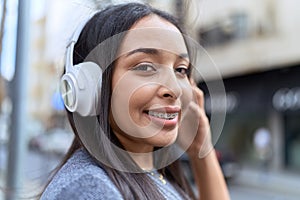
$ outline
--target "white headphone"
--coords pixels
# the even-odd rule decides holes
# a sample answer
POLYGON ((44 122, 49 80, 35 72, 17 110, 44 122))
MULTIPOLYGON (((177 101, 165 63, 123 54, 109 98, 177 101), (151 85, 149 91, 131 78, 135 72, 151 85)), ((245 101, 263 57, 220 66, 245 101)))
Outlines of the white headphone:
POLYGON ((62 77, 60 83, 60 91, 65 107, 71 112, 76 112, 83 116, 93 116, 99 114, 99 109, 97 108, 100 103, 100 99, 99 94, 101 94, 102 70, 99 65, 94 62, 83 62, 73 66, 73 55, 74 47, 79 37, 82 30, 86 24, 86 22, 80 25, 75 31, 70 41, 67 46, 66 53, 65 69, 65 73, 62 77))

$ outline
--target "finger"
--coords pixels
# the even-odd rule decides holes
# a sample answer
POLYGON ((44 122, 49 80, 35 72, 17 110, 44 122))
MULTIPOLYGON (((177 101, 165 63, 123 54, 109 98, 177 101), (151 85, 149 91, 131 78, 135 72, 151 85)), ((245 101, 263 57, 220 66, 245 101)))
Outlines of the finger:
POLYGON ((191 76, 190 81, 190 82, 192 86, 194 95, 196 99, 196 103, 202 108, 204 109, 204 95, 203 91, 198 88, 196 83, 194 79, 191 76))
POLYGON ((204 94, 202 90, 201 90, 196 86, 193 87, 194 95, 196 98, 197 103, 196 101, 196 103, 200 106, 201 109, 204 109, 204 94))
POLYGON ((188 108, 189 108, 191 112, 192 110, 193 116, 192 114, 192 119, 199 119, 201 116, 201 111, 198 104, 197 104, 193 102, 190 103, 188 108))
POLYGON ((190 80, 191 85, 193 86, 197 86, 194 79, 191 77, 190 80))

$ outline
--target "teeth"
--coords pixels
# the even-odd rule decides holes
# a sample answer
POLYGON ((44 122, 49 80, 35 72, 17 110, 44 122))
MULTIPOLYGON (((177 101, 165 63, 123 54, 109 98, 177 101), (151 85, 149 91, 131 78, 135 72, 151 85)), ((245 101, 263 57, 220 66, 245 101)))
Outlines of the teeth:
POLYGON ((178 113, 165 113, 150 111, 147 113, 151 116, 158 117, 156 118, 169 119, 174 119, 177 115, 178 117, 178 113))

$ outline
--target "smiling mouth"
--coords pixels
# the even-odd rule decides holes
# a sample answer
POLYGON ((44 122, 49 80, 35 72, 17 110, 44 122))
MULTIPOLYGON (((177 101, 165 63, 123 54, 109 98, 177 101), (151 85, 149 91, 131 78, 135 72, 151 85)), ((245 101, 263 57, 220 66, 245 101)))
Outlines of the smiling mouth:
POLYGON ((150 116, 166 120, 172 120, 177 117, 179 113, 177 112, 172 113, 162 112, 149 111, 146 113, 150 116))

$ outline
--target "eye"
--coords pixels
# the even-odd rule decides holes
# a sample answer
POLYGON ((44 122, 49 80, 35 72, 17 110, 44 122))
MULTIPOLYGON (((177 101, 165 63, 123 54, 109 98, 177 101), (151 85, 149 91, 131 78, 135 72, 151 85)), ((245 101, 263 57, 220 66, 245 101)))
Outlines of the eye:
POLYGON ((143 63, 139 64, 136 66, 132 68, 132 70, 139 71, 149 72, 153 72, 157 70, 156 69, 152 64, 148 63, 143 63))
POLYGON ((182 65, 178 66, 176 69, 175 67, 175 72, 180 75, 183 76, 188 76, 190 72, 190 71, 189 67, 188 67, 184 65, 182 65))

